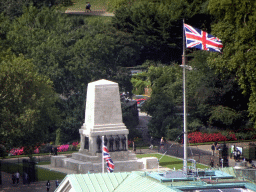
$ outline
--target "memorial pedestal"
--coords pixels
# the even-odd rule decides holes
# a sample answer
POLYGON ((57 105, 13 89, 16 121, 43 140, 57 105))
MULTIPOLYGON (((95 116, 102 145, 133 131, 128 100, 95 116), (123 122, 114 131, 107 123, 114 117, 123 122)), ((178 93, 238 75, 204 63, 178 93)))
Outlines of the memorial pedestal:
POLYGON ((135 154, 131 151, 127 151, 128 143, 128 135, 129 131, 122 121, 122 114, 119 90, 119 87, 117 83, 103 79, 88 84, 85 115, 85 122, 79 130, 81 141, 80 139, 81 146, 78 153, 73 153, 71 158, 66 158, 60 157, 52 158, 52 166, 56 167, 56 166, 74 170, 79 173, 96 172, 102 172, 102 153, 98 153, 102 147, 102 143, 103 141, 105 145, 109 150, 111 158, 115 165, 115 171, 131 171, 141 169, 146 165, 142 160, 138 161, 135 154), (102 135, 106 138, 102 141, 102 135))

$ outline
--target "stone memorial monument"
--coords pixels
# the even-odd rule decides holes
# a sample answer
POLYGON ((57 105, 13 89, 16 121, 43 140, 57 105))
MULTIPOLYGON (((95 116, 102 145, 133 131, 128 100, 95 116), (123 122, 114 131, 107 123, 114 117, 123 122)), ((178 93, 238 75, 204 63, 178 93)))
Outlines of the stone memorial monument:
POLYGON ((79 128, 81 146, 78 153, 73 153, 71 158, 66 158, 66 156, 55 156, 51 157, 51 165, 54 167, 62 167, 74 170, 78 173, 97 172, 102 172, 102 157, 101 148, 102 142, 106 145, 110 152, 110 155, 115 165, 115 171, 130 171, 144 169, 146 164, 150 167, 150 165, 156 168, 158 164, 157 159, 153 160, 151 159, 145 164, 146 160, 138 160, 133 152, 127 150, 128 142, 128 135, 129 131, 122 121, 122 115, 119 88, 118 84, 114 82, 102 79, 88 84, 85 115, 85 121, 80 130, 79 128), (104 135, 104 141, 101 140, 104 135))

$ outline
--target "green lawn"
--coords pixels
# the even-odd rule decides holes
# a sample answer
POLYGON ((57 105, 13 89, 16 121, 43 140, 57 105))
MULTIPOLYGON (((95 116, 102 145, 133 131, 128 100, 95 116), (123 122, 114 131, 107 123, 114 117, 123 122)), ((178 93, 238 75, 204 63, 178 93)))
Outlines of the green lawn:
MULTIPOLYGON (((172 169, 174 168, 177 169, 182 169, 183 167, 183 160, 177 159, 179 158, 175 158, 168 156, 164 156, 160 161, 160 163, 159 161, 160 166, 165 167, 172 169)), ((163 156, 160 154, 139 154, 135 156, 138 158, 149 157, 157 157, 159 159, 163 156)), ((205 169, 205 168, 209 168, 209 167, 204 165, 198 164, 196 164, 197 169, 198 168, 205 169)), ((188 163, 188 166, 191 166, 191 163, 188 163)))
POLYGON ((61 180, 65 178, 66 174, 53 171, 45 169, 39 168, 38 169, 38 181, 56 180, 59 179, 57 180, 61 180))

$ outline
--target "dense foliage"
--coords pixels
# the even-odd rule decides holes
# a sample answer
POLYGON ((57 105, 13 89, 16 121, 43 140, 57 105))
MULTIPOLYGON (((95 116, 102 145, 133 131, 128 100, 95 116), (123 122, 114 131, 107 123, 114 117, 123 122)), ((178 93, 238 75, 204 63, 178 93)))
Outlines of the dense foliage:
MULTIPOLYGON (((189 131, 198 131, 210 127, 216 127, 222 130, 230 130, 243 131, 246 127, 250 126, 248 119, 247 107, 248 97, 244 96, 236 81, 229 75, 216 74, 214 70, 209 68, 207 64, 208 52, 197 51, 193 53, 193 59, 188 63, 192 69, 186 71, 186 91, 187 101, 188 127, 189 131)), ((160 64, 156 65, 152 63, 147 72, 132 77, 132 82, 137 81, 145 82, 143 84, 149 84, 152 91, 151 97, 143 108, 152 118, 149 127, 151 134, 156 137, 166 136, 166 137, 174 140, 182 133, 183 127, 183 104, 182 75, 182 68, 178 65, 174 63, 169 66, 161 65, 160 64)))
MULTIPOLYGON (((218 37, 223 41, 224 46, 222 54, 195 50, 185 50, 190 59, 187 64, 193 69, 186 72, 188 113, 188 127, 190 132, 211 127, 224 130, 234 130, 242 132, 249 129, 252 125, 248 118, 248 113, 252 121, 256 123, 256 118, 255 54, 255 33, 256 5, 254 1, 222 0, 111 0, 108 5, 114 10, 115 15, 111 20, 103 17, 69 16, 61 13, 56 3, 68 6, 69 0, 8 0, 0 2, 0 61, 1 78, 0 97, 1 139, 12 146, 25 146, 25 142, 32 134, 36 134, 26 145, 35 145, 36 141, 47 140, 55 140, 60 143, 79 138, 78 130, 84 121, 84 115, 86 92, 86 87, 89 82, 103 78, 119 83, 120 90, 142 94, 145 87, 152 88, 151 99, 147 101, 144 110, 153 117, 149 125, 150 133, 157 138, 163 136, 174 139, 180 135, 183 125, 182 120, 183 106, 182 89, 182 70, 179 66, 181 62, 182 48, 182 19, 185 18, 185 22, 193 26, 204 30, 218 37), (133 67, 137 65, 142 65, 148 70, 132 78, 127 67, 133 67)), ((124 120, 128 122, 135 112, 124 112, 124 120)))
POLYGON ((255 77, 255 70, 256 65, 255 58, 256 57, 255 52, 256 45, 255 40, 256 30, 255 26, 256 14, 256 8, 255 10, 256 2, 254 1, 246 0, 242 2, 238 0, 231 1, 225 0, 211 0, 209 6, 210 13, 214 15, 217 21, 212 27, 214 32, 222 39, 224 43, 223 54, 219 55, 214 55, 209 59, 211 66, 215 67, 220 73, 232 73, 242 89, 245 95, 249 96, 249 100, 248 104, 249 108, 248 110, 251 118, 256 126, 256 99, 255 92, 256 94, 255 77))
MULTIPOLYGON (((3 59, 9 55, 18 55, 23 54, 25 58, 30 59, 33 64, 36 71, 41 74, 50 78, 53 83, 53 87, 55 91, 59 96, 60 100, 57 101, 55 106, 59 109, 58 115, 61 119, 60 124, 54 129, 54 133, 57 127, 62 132, 58 131, 58 142, 64 142, 79 138, 78 130, 84 122, 84 115, 86 92, 86 87, 89 82, 100 79, 106 79, 118 82, 121 90, 127 91, 131 92, 130 74, 122 67, 134 65, 138 56, 136 49, 136 45, 133 45, 133 41, 130 36, 113 28, 106 20, 97 18, 90 19, 90 23, 82 17, 69 17, 60 13, 53 8, 43 7, 40 10, 33 6, 25 7, 22 16, 15 18, 12 22, 2 14, 0 18, 1 39, 3 49, 0 51, 0 55, 3 59)), ((49 136, 47 141, 55 140, 55 133, 49 136)))
POLYGON ((13 146, 24 146, 26 151, 32 150, 39 143, 44 141, 49 133, 53 131, 52 129, 58 122, 57 110, 54 105, 54 104, 57 99, 56 94, 53 90, 53 85, 49 78, 38 73, 30 60, 26 60, 21 55, 20 57, 11 59, 10 61, 2 61, 0 71, 0 83, 1 87, 0 92, 0 123, 1 143, 5 145, 8 149, 13 146))

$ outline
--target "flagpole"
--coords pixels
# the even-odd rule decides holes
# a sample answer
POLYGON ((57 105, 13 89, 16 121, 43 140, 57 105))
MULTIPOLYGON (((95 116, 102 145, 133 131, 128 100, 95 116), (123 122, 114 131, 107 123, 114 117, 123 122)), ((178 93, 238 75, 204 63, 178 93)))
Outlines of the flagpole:
POLYGON ((187 120, 186 103, 186 71, 186 62, 185 49, 186 45, 185 40, 184 21, 184 18, 183 20, 183 59, 182 57, 183 63, 183 96, 184 112, 184 135, 183 139, 184 143, 184 153, 183 168, 186 175, 187 175, 187 120))
POLYGON ((103 151, 104 145, 104 136, 102 136, 102 173, 104 173, 104 157, 103 153, 104 149, 103 151))

